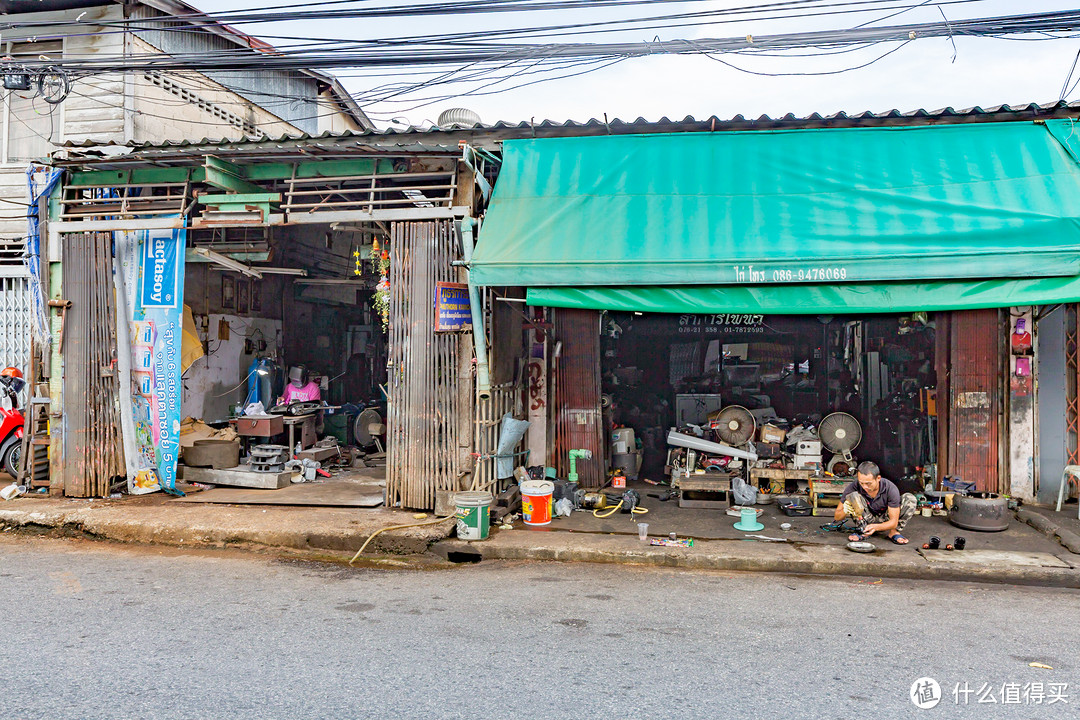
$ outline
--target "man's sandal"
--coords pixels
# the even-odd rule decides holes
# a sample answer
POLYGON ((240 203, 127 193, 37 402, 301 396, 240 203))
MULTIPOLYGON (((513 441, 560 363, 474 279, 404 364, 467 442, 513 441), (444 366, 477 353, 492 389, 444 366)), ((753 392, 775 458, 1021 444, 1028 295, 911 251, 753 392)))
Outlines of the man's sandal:
POLYGON ((869 535, 857 532, 855 532, 848 536, 849 541, 854 542, 861 542, 866 541, 869 535))
POLYGON ((894 535, 890 536, 890 540, 895 544, 900 545, 904 545, 909 544, 908 538, 899 533, 895 533, 894 535), (905 542, 899 542, 899 540, 903 540, 905 542))

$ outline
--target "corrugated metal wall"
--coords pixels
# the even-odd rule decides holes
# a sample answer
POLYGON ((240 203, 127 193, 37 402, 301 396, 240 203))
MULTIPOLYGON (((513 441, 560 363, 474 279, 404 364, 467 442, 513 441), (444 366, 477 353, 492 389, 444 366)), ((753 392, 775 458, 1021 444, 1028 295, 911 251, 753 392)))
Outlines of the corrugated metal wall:
POLYGON ((393 223, 390 247, 390 313, 388 383, 389 406, 386 502, 388 506, 421 509, 433 509, 436 490, 457 490, 461 467, 459 451, 462 440, 458 423, 459 405, 459 383, 470 379, 461 377, 458 339, 455 333, 435 333, 435 282, 456 282, 458 270, 450 263, 461 258, 461 249, 451 221, 393 223))
POLYGON ((559 477, 566 477, 569 472, 568 452, 572 449, 587 449, 592 451, 592 460, 578 460, 577 467, 581 487, 599 488, 604 480, 605 435, 601 405, 601 377, 599 315, 596 311, 587 310, 553 309, 554 341, 562 343, 560 356, 555 360, 555 402, 553 410, 555 414, 555 463, 559 477))
POLYGON ((118 402, 119 386, 115 371, 116 349, 115 298, 111 276, 111 233, 63 234, 63 286, 66 297, 71 303, 63 327, 64 436, 63 479, 65 495, 79 497, 101 497, 108 494, 112 480, 124 474, 120 420, 118 402))
POLYGON ((949 326, 948 393, 948 473, 968 482, 975 482, 978 491, 999 492, 1002 472, 1001 445, 1001 418, 1003 403, 1002 362, 1002 323, 998 309, 953 312, 949 326))

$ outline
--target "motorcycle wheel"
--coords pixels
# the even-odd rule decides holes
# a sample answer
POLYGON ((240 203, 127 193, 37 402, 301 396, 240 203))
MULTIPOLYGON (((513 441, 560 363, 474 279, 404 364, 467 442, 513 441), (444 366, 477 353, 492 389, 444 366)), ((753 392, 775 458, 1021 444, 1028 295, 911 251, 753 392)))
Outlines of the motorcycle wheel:
POLYGON ((0 467, 14 478, 17 478, 20 470, 22 444, 19 438, 12 436, 0 447, 0 467))

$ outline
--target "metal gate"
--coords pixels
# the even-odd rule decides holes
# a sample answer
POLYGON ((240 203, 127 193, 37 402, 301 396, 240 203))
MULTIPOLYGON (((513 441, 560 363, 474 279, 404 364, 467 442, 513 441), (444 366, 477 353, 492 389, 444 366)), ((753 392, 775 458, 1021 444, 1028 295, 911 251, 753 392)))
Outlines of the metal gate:
POLYGON ((0 366, 15 366, 27 374, 31 349, 31 324, 32 312, 30 290, 30 278, 24 274, 0 276, 0 366))
POLYGON ((64 421, 63 483, 66 496, 99 497, 108 495, 112 480, 125 474, 122 446, 119 409, 119 385, 115 370, 116 346, 115 298, 112 280, 111 233, 77 233, 63 235, 63 292, 72 305, 67 311, 62 334, 64 421))
POLYGON ((1080 435, 1080 382, 1080 312, 1076 303, 1066 304, 1065 329, 1065 386, 1066 390, 1065 417, 1066 432, 1065 436, 1067 457, 1066 464, 1071 465, 1080 464, 1080 445, 1077 440, 1080 435))
POLYGON ((947 474, 975 483, 978 491, 999 492, 1003 465, 1001 456, 1002 370, 1002 326, 998 309, 955 311, 948 323, 947 391, 949 400, 947 423, 947 474))
POLYGON ((471 382, 471 377, 463 375, 459 361, 459 337, 454 333, 436 333, 434 302, 437 282, 457 282, 459 270, 450 263, 461 258, 461 248, 451 221, 393 223, 391 231, 390 256, 389 355, 388 368, 389 424, 386 506, 422 509, 434 508, 436 490, 457 490, 462 468, 460 446, 472 444, 460 427, 461 397, 460 382, 471 382))
POLYGON ((592 459, 577 461, 576 466, 581 487, 600 488, 604 480, 606 434, 602 417, 599 316, 596 311, 584 310, 554 309, 554 342, 561 342, 561 351, 555 361, 555 459, 559 477, 565 477, 569 472, 568 452, 572 449, 586 449, 592 451, 592 459))

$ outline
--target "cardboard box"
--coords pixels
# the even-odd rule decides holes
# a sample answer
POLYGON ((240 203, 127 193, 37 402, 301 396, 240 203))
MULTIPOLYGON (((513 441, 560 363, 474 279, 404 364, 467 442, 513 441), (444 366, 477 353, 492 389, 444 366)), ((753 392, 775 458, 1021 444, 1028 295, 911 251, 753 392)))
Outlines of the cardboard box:
POLYGON ((759 435, 759 441, 763 443, 783 443, 786 436, 786 431, 770 424, 765 424, 760 428, 759 435))

